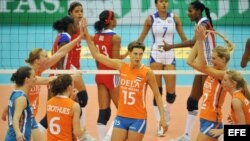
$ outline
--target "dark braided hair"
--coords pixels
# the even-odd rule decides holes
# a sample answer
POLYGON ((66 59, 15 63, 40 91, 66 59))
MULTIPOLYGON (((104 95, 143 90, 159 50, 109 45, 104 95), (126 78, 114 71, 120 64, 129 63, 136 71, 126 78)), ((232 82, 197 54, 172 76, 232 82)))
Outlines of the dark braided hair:
POLYGON ((99 32, 103 29, 106 29, 110 22, 110 20, 114 19, 114 12, 109 10, 104 10, 99 16, 99 20, 95 22, 94 26, 95 30, 95 31, 99 32))
POLYGON ((202 13, 205 9, 205 13, 210 22, 212 27, 213 27, 212 19, 210 15, 210 9, 208 8, 202 3, 198 0, 195 1, 189 4, 192 5, 194 9, 202 11, 200 12, 202 13))

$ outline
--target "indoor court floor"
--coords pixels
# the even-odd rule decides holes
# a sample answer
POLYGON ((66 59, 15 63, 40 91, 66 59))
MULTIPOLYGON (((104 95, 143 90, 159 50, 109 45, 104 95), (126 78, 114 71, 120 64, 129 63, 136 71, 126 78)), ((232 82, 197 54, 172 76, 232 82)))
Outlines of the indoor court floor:
MULTIPOLYGON (((143 141, 167 141, 172 138, 174 138, 182 134, 183 134, 186 121, 187 110, 186 109, 186 100, 190 92, 191 88, 190 86, 177 86, 176 92, 177 96, 176 102, 173 105, 171 109, 171 122, 169 128, 164 137, 156 137, 156 125, 157 123, 154 114, 152 103, 153 95, 150 89, 148 89, 146 103, 147 101, 147 109, 148 113, 147 128, 143 141)), ((89 100, 88 104, 86 108, 86 125, 88 130, 90 134, 97 138, 97 124, 96 124, 98 113, 97 90, 96 85, 87 85, 87 88, 89 96, 89 100)), ((14 87, 13 85, 0 85, 1 94, 0 105, 0 112, 2 112, 4 107, 7 105, 9 96, 14 87)), ((46 86, 42 86, 42 93, 40 96, 40 103, 39 112, 35 120, 39 121, 44 116, 47 96, 46 86)), ((7 126, 7 122, 0 120, 0 140, 4 140, 6 131, 8 127, 7 126)), ((227 95, 223 108, 224 115, 228 115, 230 108, 230 97, 231 96, 227 95)), ((197 117, 193 131, 191 140, 193 141, 196 140, 196 137, 199 130, 199 120, 197 117)), ((112 116, 110 119, 110 121, 115 118, 116 110, 112 104, 112 116)), ((111 122, 107 123, 110 124, 111 122)))

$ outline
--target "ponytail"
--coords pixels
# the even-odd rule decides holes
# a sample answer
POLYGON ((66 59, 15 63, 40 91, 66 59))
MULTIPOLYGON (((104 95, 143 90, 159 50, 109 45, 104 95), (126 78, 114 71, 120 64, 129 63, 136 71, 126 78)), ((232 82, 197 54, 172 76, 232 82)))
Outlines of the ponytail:
POLYGON ((212 19, 210 15, 210 9, 206 7, 204 7, 205 13, 210 22, 211 26, 213 27, 212 19))
POLYGON ((194 0, 196 1, 190 3, 190 6, 191 4, 194 8, 194 9, 202 11, 201 12, 201 13, 205 10, 206 17, 208 18, 210 22, 212 27, 213 27, 212 19, 210 15, 210 9, 208 8, 202 3, 198 0, 194 0))

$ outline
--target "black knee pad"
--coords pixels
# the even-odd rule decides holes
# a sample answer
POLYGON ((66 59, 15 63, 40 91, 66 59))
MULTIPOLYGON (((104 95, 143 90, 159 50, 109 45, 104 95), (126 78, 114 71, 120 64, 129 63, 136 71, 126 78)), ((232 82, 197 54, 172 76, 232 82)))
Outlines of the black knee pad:
POLYGON ((166 97, 166 101, 171 104, 173 104, 174 103, 176 98, 176 94, 174 93, 172 94, 167 92, 166 97))
POLYGON ((111 111, 110 107, 106 109, 101 109, 99 110, 99 114, 98 118, 97 123, 100 124, 106 125, 109 120, 111 115, 111 111))
POLYGON ((80 105, 81 108, 82 106, 82 108, 86 106, 88 101, 88 97, 87 92, 86 90, 82 91, 81 91, 77 93, 77 101, 80 105))
POLYGON ((48 126, 47 119, 47 113, 40 122, 41 126, 42 125, 46 130, 48 126))
MULTIPOLYGON (((161 95, 162 96, 163 91, 162 87, 160 87, 158 88, 161 95)), ((155 97, 153 100, 153 105, 156 106, 157 106, 157 104, 155 100, 155 97)))
POLYGON ((189 97, 187 101, 187 107, 188 111, 198 110, 198 101, 195 99, 191 97, 189 97))

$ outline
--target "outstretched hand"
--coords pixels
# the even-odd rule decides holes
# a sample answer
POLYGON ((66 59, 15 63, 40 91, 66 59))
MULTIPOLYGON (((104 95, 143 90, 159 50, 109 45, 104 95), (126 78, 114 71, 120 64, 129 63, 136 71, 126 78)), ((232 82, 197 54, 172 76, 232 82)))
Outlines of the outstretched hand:
POLYGON ((84 16, 80 22, 79 21, 80 35, 79 36, 83 39, 85 39, 86 38, 86 34, 88 34, 87 27, 88 23, 87 25, 87 21, 85 17, 84 16))
POLYGON ((171 45, 167 43, 163 40, 164 45, 158 45, 159 51, 168 51, 172 49, 172 45, 171 45))

